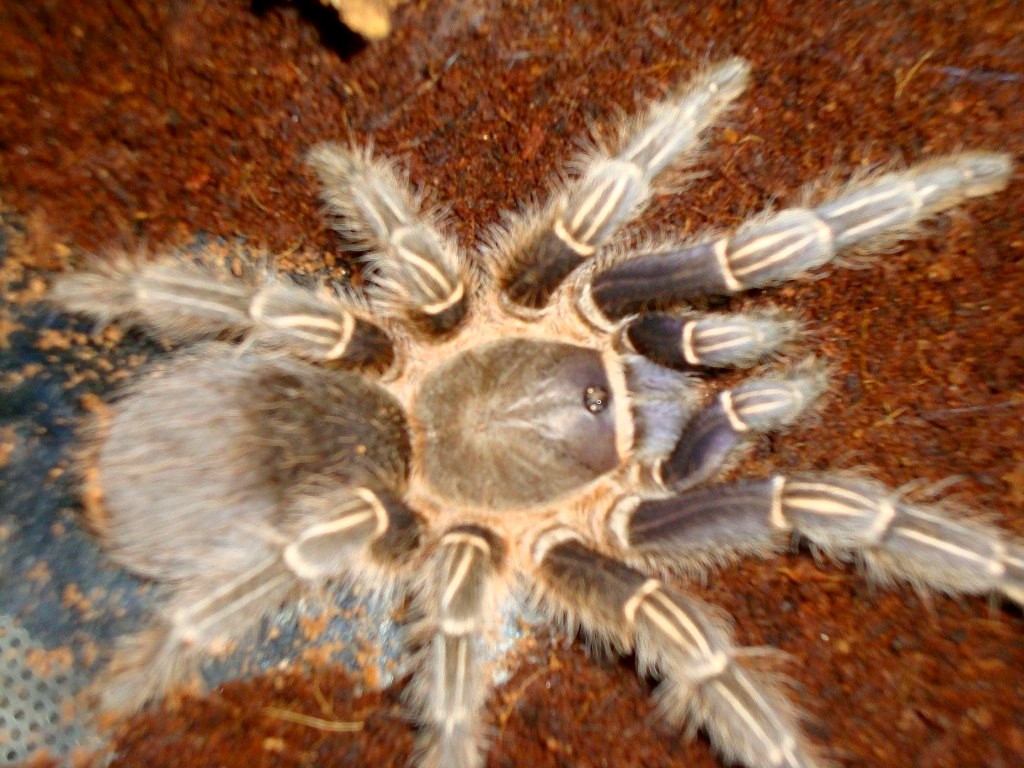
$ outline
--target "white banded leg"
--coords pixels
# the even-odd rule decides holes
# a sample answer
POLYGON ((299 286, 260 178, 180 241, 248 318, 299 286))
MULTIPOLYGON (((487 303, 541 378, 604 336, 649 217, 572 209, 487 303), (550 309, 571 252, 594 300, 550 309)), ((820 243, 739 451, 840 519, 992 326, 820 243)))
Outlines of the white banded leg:
POLYGON ((247 334, 254 342, 282 349, 312 361, 334 362, 347 367, 387 368, 393 360, 392 342, 380 328, 359 316, 338 296, 324 289, 309 291, 285 279, 276 279, 268 274, 246 280, 233 280, 182 258, 171 257, 152 262, 122 257, 94 265, 93 271, 67 274, 57 278, 50 299, 67 310, 83 313, 105 323, 119 320, 142 326, 158 337, 175 341, 189 341, 226 334, 247 334))
POLYGON ((132 711, 161 696, 196 670, 198 659, 227 651, 233 642, 253 630, 264 616, 281 605, 300 584, 295 576, 283 563, 279 553, 268 550, 264 557, 253 562, 241 572, 222 572, 212 567, 205 577, 193 577, 176 585, 174 594, 153 627, 120 642, 110 666, 98 681, 100 705, 104 711, 132 711))
POLYGON ((290 512, 305 522, 291 537, 283 551, 283 561, 298 578, 312 582, 324 581, 352 571, 386 573, 407 562, 415 553, 421 534, 421 519, 410 507, 392 493, 379 488, 357 487, 316 492, 291 501, 290 512))
POLYGON ((702 296, 733 293, 789 280, 830 261, 842 249, 858 245, 870 251, 910 235, 920 221, 968 199, 1004 190, 1013 167, 1009 155, 984 152, 967 152, 934 159, 900 173, 890 173, 842 191, 836 198, 815 208, 795 208, 753 219, 734 234, 717 240, 641 255, 598 273, 580 297, 581 312, 592 314, 595 308, 608 318, 620 318, 657 305, 676 303, 702 296))
POLYGON ((338 364, 342 366, 386 370, 394 360, 393 344, 387 334, 374 323, 359 316, 339 297, 322 288, 315 292, 304 290, 286 279, 269 283, 255 295, 249 307, 253 339, 259 343, 287 351, 313 361, 338 364))
POLYGON ((680 370, 727 367, 749 367, 778 351, 798 333, 799 325, 796 321, 766 314, 721 314, 675 315, 664 313, 645 313, 629 321, 622 332, 624 343, 632 350, 662 365, 680 370))
POLYGON ((776 375, 748 380, 734 388, 720 393, 713 402, 694 415, 684 429, 671 453, 654 467, 655 479, 666 488, 681 490, 711 478, 751 436, 782 428, 792 423, 807 410, 825 388, 826 378, 823 369, 810 363, 783 376, 776 375))
POLYGON ((470 297, 469 271, 454 243, 439 230, 437 213, 424 209, 424 199, 411 189, 407 176, 389 161, 373 157, 369 149, 326 143, 313 148, 307 158, 319 177, 327 210, 335 217, 334 227, 356 246, 366 251, 363 257, 371 277, 368 291, 375 303, 405 317, 429 334, 444 334, 458 326, 464 318, 470 297))
POLYGON ((392 571, 413 553, 420 529, 419 518, 400 501, 384 491, 356 488, 316 494, 306 499, 294 499, 289 512, 304 523, 287 537, 280 531, 252 532, 251 550, 263 553, 238 570, 233 569, 239 562, 237 541, 245 532, 235 531, 231 544, 196 556, 206 568, 190 567, 191 575, 174 583, 174 593, 154 627, 124 641, 100 684, 101 702, 105 710, 132 710, 162 695, 195 667, 197 659, 228 650, 234 642, 256 628, 265 616, 277 609, 298 589, 359 570, 394 580, 392 571))
POLYGON ((580 620, 588 632, 623 649, 635 648, 643 671, 665 677, 657 693, 663 713, 673 721, 705 729, 716 749, 728 760, 739 762, 751 768, 809 768, 818 764, 801 733, 790 701, 766 678, 741 666, 738 660, 743 651, 735 646, 728 628, 715 609, 583 544, 577 535, 565 529, 553 529, 540 536, 534 546, 533 555, 545 597, 561 611, 580 620))
POLYGON ((918 587, 934 589, 948 593, 999 594, 1020 605, 1024 603, 1024 543, 996 527, 974 520, 957 519, 939 506, 908 504, 879 484, 864 479, 833 475, 809 475, 721 485, 693 490, 665 499, 647 500, 626 496, 611 509, 606 524, 611 540, 626 551, 652 562, 683 565, 708 559, 721 552, 768 550, 795 534, 826 554, 842 559, 854 555, 865 563, 871 576, 882 581, 905 580, 918 587))
POLYGON ((427 641, 426 656, 416 679, 414 691, 424 729, 419 748, 421 759, 416 763, 424 768, 475 768, 483 764, 486 743, 479 719, 490 687, 489 678, 482 666, 487 656, 482 651, 484 628, 498 615, 498 575, 504 556, 500 540, 486 529, 471 524, 448 529, 441 537, 424 595, 427 602, 427 623, 430 633, 427 641))
POLYGON ((569 182, 527 231, 510 236, 505 248, 502 285, 504 295, 515 304, 535 309, 545 306, 554 291, 571 271, 588 259, 646 204, 652 193, 652 183, 656 177, 698 146, 701 134, 745 88, 750 65, 740 59, 729 59, 707 69, 668 97, 651 105, 644 113, 625 122, 619 131, 614 155, 600 152, 580 162, 582 169, 579 177, 569 182))

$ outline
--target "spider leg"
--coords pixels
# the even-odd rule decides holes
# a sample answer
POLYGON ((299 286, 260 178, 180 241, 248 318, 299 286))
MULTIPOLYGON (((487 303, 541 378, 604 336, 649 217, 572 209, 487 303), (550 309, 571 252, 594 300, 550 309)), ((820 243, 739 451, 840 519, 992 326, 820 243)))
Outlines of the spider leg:
POLYGON ((725 314, 674 314, 654 312, 642 314, 628 321, 621 332, 622 345, 628 350, 636 352, 661 365, 678 370, 697 370, 707 368, 736 367, 749 367, 776 352, 798 334, 799 322, 765 313, 725 314))
POLYGON ((354 305, 325 289, 312 291, 301 288, 286 278, 276 279, 268 273, 238 281, 179 258, 165 258, 152 263, 123 256, 110 261, 95 263, 93 270, 59 276, 49 298, 67 310, 83 313, 105 323, 119 320, 142 326, 159 338, 185 342, 227 334, 246 334, 258 345, 286 351, 316 362, 332 362, 344 367, 388 368, 395 358, 392 343, 383 330, 365 318, 354 305))
POLYGON ((483 667, 487 658, 485 628, 497 613, 502 588, 498 575, 504 559, 504 550, 499 538, 483 527, 466 523, 443 532, 422 590, 426 618, 424 661, 420 666, 412 691, 424 728, 417 765, 427 768, 475 768, 483 764, 486 740, 479 720, 489 689, 490 676, 483 667))
POLYGON ((692 416, 683 428, 672 450, 666 457, 656 460, 650 469, 653 479, 658 486, 678 491, 708 480, 721 470, 740 447, 747 445, 751 436, 788 426, 806 411, 826 386, 826 377, 823 369, 812 360, 790 372, 749 379, 731 389, 723 391, 709 404, 692 416))
POLYGON ((582 289, 577 300, 581 312, 600 326, 608 326, 608 319, 617 319, 658 306, 674 304, 708 295, 733 293, 785 281, 829 262, 839 250, 855 246, 874 251, 909 235, 920 221, 969 198, 990 194, 1006 187, 1012 167, 1009 155, 984 152, 970 152, 933 159, 901 173, 890 173, 863 184, 853 185, 834 199, 814 208, 794 208, 753 220, 728 237, 636 256, 598 271, 582 289))
POLYGON ((522 226, 522 231, 509 236, 501 251, 500 282, 504 296, 512 303, 532 310, 546 306, 553 292, 574 269, 594 255, 624 224, 636 216, 652 195, 652 183, 657 176, 699 146, 700 135, 745 88, 750 65, 735 57, 711 67, 669 97, 650 106, 645 113, 623 125, 615 154, 599 151, 579 164, 586 164, 579 177, 571 179, 537 219, 522 226))
POLYGON ((331 490, 315 489, 306 490, 289 503, 288 514, 298 516, 303 522, 298 531, 288 534, 282 553, 283 562, 295 576, 309 582, 321 582, 356 571, 367 576, 363 581, 385 590, 393 580, 391 570, 406 565, 416 553, 421 534, 422 522, 419 515, 394 494, 380 487, 346 486, 331 490))
POLYGON ((555 608, 581 624, 589 634, 622 650, 635 649, 642 672, 652 672, 665 679, 657 693, 663 713, 673 722, 688 722, 691 729, 704 728, 715 746, 727 761, 737 761, 751 768, 808 768, 821 764, 807 745, 790 702, 770 679, 741 665, 742 650, 735 645, 726 622, 714 608, 585 545, 577 534, 565 528, 554 528, 539 536, 532 553, 545 599, 555 608))
POLYGON ((363 581, 385 589, 393 585, 393 569, 409 559, 419 535, 419 518, 394 497, 362 487, 341 489, 293 499, 286 515, 295 515, 302 523, 296 532, 239 528, 238 534, 250 536, 243 570, 237 571, 239 554, 214 547, 197 558, 204 568, 173 584, 173 594, 151 627, 121 643, 109 668, 101 680, 100 698, 104 711, 135 709, 158 697, 193 671, 199 659, 225 651, 232 643, 254 631, 264 617, 274 611, 302 589, 359 571, 377 578, 363 581))
POLYGON ((326 209, 334 218, 334 227, 357 247, 366 251, 363 257, 369 272, 368 294, 376 305, 401 316, 429 335, 444 335, 460 325, 468 309, 471 291, 469 268, 455 245, 432 220, 440 218, 437 213, 423 210, 423 198, 411 190, 406 175, 389 161, 372 157, 370 150, 325 143, 313 148, 307 158, 319 177, 326 209))
POLYGON ((952 594, 999 594, 1020 605, 1024 605, 1024 542, 991 525, 974 519, 957 519, 939 506, 909 504, 881 485, 864 479, 839 475, 819 474, 740 482, 697 489, 661 500, 626 496, 611 508, 604 524, 611 540, 625 551, 654 564, 672 567, 701 564, 739 552, 765 553, 777 548, 793 535, 806 541, 816 550, 844 560, 854 556, 866 565, 869 576, 885 583, 904 579, 920 589, 933 589, 952 594))
POLYGON ((148 629, 126 638, 119 643, 111 662, 98 681, 98 696, 101 709, 106 712, 134 710, 166 694, 168 690, 195 672, 199 661, 204 655, 222 652, 234 641, 253 630, 263 617, 286 601, 298 585, 277 554, 266 551, 263 557, 254 558, 249 567, 239 573, 211 567, 203 577, 193 577, 175 585, 173 594, 148 629))

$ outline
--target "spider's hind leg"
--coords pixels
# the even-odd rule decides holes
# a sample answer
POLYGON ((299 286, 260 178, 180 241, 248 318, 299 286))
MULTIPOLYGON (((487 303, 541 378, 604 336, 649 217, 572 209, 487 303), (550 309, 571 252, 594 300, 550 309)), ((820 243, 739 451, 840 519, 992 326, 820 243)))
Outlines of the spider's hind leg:
POLYGON ((537 218, 510 225, 510 232, 498 237, 499 281, 503 294, 510 303, 530 310, 544 307, 567 276, 596 253, 626 223, 635 217, 651 197, 655 179, 670 167, 676 166, 699 146, 700 135, 745 88, 749 65, 740 59, 730 59, 705 70, 672 95, 651 105, 642 115, 625 123, 616 142, 617 153, 598 151, 578 164, 585 166, 579 176, 570 180, 537 218))
POLYGON ((129 711, 161 696, 196 670, 203 656, 223 653, 241 638, 253 632, 260 622, 301 590, 359 572, 371 587, 386 588, 394 584, 394 570, 410 558, 419 535, 419 518, 397 498, 380 489, 342 487, 292 499, 285 513, 298 521, 297 531, 256 527, 248 531, 237 523, 233 543, 210 547, 209 551, 177 551, 176 556, 194 558, 195 566, 187 576, 173 582, 173 593, 150 628, 122 640, 98 685, 99 702, 105 711, 129 711))
POLYGON ((393 343, 383 329, 367 318, 358 305, 327 289, 308 290, 266 269, 251 268, 241 280, 206 265, 197 264, 181 256, 167 255, 152 261, 122 255, 106 260, 94 260, 91 270, 59 275, 49 299, 69 311, 82 313, 104 323, 115 321, 140 326, 158 338, 176 342, 189 342, 223 336, 243 336, 259 347, 285 351, 311 361, 334 364, 344 368, 387 369, 394 361, 393 343))

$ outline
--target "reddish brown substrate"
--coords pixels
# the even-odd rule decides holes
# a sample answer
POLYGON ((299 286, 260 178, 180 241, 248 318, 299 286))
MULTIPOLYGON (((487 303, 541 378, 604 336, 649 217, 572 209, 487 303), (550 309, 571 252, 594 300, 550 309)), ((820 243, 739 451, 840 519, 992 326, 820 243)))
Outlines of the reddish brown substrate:
MULTIPOLYGON (((284 263, 310 269, 335 265, 334 244, 318 217, 315 186, 301 155, 315 141, 351 136, 409 160, 412 178, 452 203, 456 233, 467 245, 515 201, 539 191, 587 126, 678 80, 701 61, 738 53, 754 63, 752 88, 714 139, 695 187, 652 208, 647 220, 675 233, 735 225, 771 198, 793 203, 803 184, 829 172, 977 146, 1020 154, 1024 148, 1024 21, 1018 4, 968 0, 828 4, 610 1, 605 3, 413 2, 399 9, 392 38, 364 49, 314 0, 251 5, 241 0, 0 1, 0 199, 28 223, 28 241, 5 267, 4 283, 32 270, 62 268, 82 249, 184 245, 198 232, 234 237, 289 254, 284 263)), ((1024 536, 1024 243, 1021 183, 939 222, 927 236, 863 269, 772 291, 770 301, 799 313, 814 329, 806 347, 834 363, 836 385, 819 422, 767 441, 747 465, 751 470, 867 467, 888 484, 962 476, 958 499, 1024 536)), ((713 576, 703 593, 735 617, 741 642, 779 646, 797 660, 788 666, 812 736, 843 764, 881 766, 1007 766, 1024 764, 1024 622, 1016 609, 990 611, 983 600, 923 602, 909 590, 873 591, 850 567, 818 567, 806 553, 740 565, 713 576)), ((395 689, 353 698, 349 679, 326 669, 311 677, 281 675, 226 686, 204 699, 136 717, 124 728, 116 764, 128 766, 405 766, 414 742, 395 689), (331 733, 266 715, 264 707, 289 708, 323 718, 365 723, 358 733, 331 733)), ((486 714, 495 731, 489 766, 717 766, 704 739, 689 741, 652 717, 651 682, 638 680, 627 662, 595 660, 546 636, 523 648, 522 670, 498 691, 486 714)), ((0 345, 5 344, 12 314, 0 304, 0 345)), ((37 284, 6 298, 11 302, 37 299, 37 284)))

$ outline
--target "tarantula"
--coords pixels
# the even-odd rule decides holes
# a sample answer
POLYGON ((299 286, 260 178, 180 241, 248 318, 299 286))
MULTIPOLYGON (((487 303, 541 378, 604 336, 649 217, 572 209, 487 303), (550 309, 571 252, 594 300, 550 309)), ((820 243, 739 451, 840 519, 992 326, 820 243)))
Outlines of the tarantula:
POLYGON ((843 473, 712 482, 753 436, 792 424, 827 386, 824 366, 812 360, 747 380, 702 404, 695 374, 705 368, 754 367, 795 338, 799 325, 779 315, 699 312, 692 301, 778 283, 821 267, 843 249, 878 250, 912 233, 917 222, 959 202, 1004 189, 1012 168, 1007 155, 969 151, 851 183, 827 199, 752 219, 731 236, 630 248, 621 233, 667 176, 692 157, 702 134, 745 88, 749 65, 735 58, 708 68, 591 147, 556 185, 549 204, 507 220, 471 261, 442 230, 438 215, 395 166, 358 147, 320 144, 309 155, 337 230, 362 254, 364 289, 308 289, 265 268, 252 267, 239 279, 178 255, 146 260, 121 256, 59 279, 51 297, 67 310, 143 326, 162 339, 198 343, 131 387, 90 434, 89 480, 101 491, 106 514, 100 533, 111 557, 129 570, 170 586, 171 595, 152 628, 125 642, 101 688, 105 708, 133 708, 161 695, 196 657, 222 648, 299 590, 340 578, 410 596, 422 618, 412 634, 422 653, 412 692, 422 726, 419 765, 469 768, 482 764, 487 732, 481 720, 501 604, 523 598, 612 649, 636 651, 641 673, 662 678, 659 700, 667 717, 704 729, 724 759, 752 766, 807 768, 822 760, 801 733, 795 709, 774 681, 747 666, 720 613, 667 578, 690 575, 744 553, 766 557, 794 538, 835 558, 861 560, 871 577, 954 593, 994 593, 1024 604, 1024 543, 980 521, 956 519, 938 507, 913 505, 869 480, 843 473))

